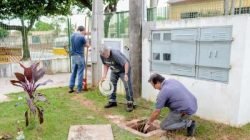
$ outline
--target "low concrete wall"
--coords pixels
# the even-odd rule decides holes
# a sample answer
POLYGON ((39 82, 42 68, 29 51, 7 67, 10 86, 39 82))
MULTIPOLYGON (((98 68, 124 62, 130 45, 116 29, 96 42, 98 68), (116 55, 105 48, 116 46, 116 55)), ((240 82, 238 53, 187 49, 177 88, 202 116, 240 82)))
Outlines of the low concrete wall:
MULTIPOLYGON (((47 74, 52 74, 66 72, 70 72, 70 62, 69 58, 56 58, 58 59, 41 60, 40 61, 40 67, 46 68, 45 69, 45 70, 47 74)), ((14 75, 14 73, 17 72, 22 72, 23 70, 18 63, 7 63, 5 64, 0 64, 0 78, 9 77, 15 76, 14 75)), ((32 62, 30 61, 25 61, 21 63, 28 67, 32 62)))

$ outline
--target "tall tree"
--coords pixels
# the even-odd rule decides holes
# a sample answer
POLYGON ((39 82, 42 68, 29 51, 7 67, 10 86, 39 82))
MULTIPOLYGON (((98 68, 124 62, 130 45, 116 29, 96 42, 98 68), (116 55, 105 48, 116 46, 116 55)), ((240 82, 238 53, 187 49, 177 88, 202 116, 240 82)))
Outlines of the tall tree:
POLYGON ((141 94, 141 78, 142 72, 141 74, 142 52, 142 15, 143 15, 142 11, 143 4, 142 0, 129 0, 129 40, 130 56, 130 60, 132 71, 131 70, 132 74, 133 87, 134 95, 135 97, 139 97, 141 94))
POLYGON ((23 60, 26 60, 30 58, 30 53, 28 45, 28 36, 27 38, 28 33, 31 29, 36 20, 41 16, 62 15, 68 14, 70 11, 71 0, 19 0, 2 0, 0 3, 0 19, 5 20, 16 19, 20 19, 21 23, 21 25, 12 25, 4 24, 6 23, 0 21, 0 27, 3 27, 4 29, 11 30, 16 30, 20 31, 22 35, 23 51, 23 60))
POLYGON ((60 24, 66 23, 65 24, 67 23, 67 19, 64 17, 54 17, 53 20, 52 25, 53 25, 55 30, 54 31, 55 35, 58 36, 59 36, 59 34, 61 31, 60 24))
POLYGON ((35 28, 34 28, 31 30, 38 31, 45 31, 54 30, 54 28, 52 24, 41 21, 39 21, 35 23, 35 28))
POLYGON ((104 11, 105 13, 104 28, 105 26, 104 31, 104 37, 108 37, 109 29, 109 25, 110 21, 113 16, 114 12, 117 10, 117 6, 118 0, 109 0, 108 3, 109 4, 105 7, 104 11))
MULTIPOLYGON (((104 10, 105 15, 104 26, 105 27, 104 30, 104 36, 106 37, 108 36, 109 28, 109 24, 114 12, 117 10, 117 4, 119 0, 104 0, 104 2, 106 6, 104 10)), ((91 12, 92 10, 92 0, 76 0, 76 3, 75 4, 79 7, 83 9, 84 8, 88 8, 91 12)))
POLYGON ((0 39, 7 37, 9 34, 10 33, 6 30, 0 27, 0 39))

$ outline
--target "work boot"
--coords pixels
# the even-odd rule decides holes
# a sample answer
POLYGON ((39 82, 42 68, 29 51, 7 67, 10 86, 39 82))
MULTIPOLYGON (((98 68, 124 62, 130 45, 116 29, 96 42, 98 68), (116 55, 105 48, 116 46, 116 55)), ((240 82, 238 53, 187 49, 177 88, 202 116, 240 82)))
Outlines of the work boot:
POLYGON ((133 111, 134 107, 133 102, 128 102, 127 105, 126 111, 129 112, 133 111))
POLYGON ((117 106, 117 102, 108 102, 104 107, 104 108, 108 108, 115 107, 117 106))
POLYGON ((76 92, 72 89, 71 89, 67 92, 70 93, 76 92))
POLYGON ((83 92, 83 90, 79 91, 77 89, 76 94, 84 93, 83 92))
POLYGON ((196 125, 196 123, 193 119, 191 124, 187 129, 187 136, 190 137, 194 136, 196 125))
POLYGON ((136 109, 137 105, 136 102, 133 102, 133 109, 136 109))

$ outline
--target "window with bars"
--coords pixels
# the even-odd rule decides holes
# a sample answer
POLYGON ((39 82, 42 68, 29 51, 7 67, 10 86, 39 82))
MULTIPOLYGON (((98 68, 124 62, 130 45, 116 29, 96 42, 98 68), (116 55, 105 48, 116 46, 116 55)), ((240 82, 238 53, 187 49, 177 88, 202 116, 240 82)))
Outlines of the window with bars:
POLYGON ((181 13, 181 19, 193 18, 197 18, 199 15, 199 13, 197 12, 188 12, 184 13, 181 13))
POLYGON ((234 13, 235 14, 249 14, 250 12, 250 7, 243 7, 241 8, 235 8, 234 13))

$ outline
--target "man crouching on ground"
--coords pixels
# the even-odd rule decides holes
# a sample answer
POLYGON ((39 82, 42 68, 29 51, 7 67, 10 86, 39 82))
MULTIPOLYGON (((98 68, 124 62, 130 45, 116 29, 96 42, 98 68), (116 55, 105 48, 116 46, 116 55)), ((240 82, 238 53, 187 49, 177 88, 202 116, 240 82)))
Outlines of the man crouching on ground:
POLYGON ((114 88, 113 92, 109 98, 109 101, 107 105, 105 105, 105 108, 117 107, 116 96, 117 83, 119 78, 121 79, 124 85, 126 93, 127 107, 126 111, 130 112, 133 110, 134 104, 133 93, 132 89, 131 78, 130 76, 131 70, 128 58, 118 50, 113 50, 104 45, 103 46, 100 51, 100 55, 102 62, 104 66, 104 70, 102 80, 106 79, 106 77, 109 67, 111 70, 110 81, 111 81, 114 87, 114 88))
POLYGON ((197 100, 192 94, 183 84, 176 80, 172 79, 164 80, 166 79, 162 76, 158 74, 152 74, 149 79, 148 81, 154 88, 159 90, 160 91, 157 97, 156 102, 156 108, 152 113, 149 119, 144 128, 144 132, 151 125, 153 121, 157 119, 157 118, 160 114, 162 108, 167 107, 168 107, 170 111, 168 115, 161 123, 161 129, 166 130, 168 131, 181 129, 186 128, 187 130, 187 136, 193 136, 195 131, 196 124, 194 120, 190 120, 190 118, 197 110, 197 100))

